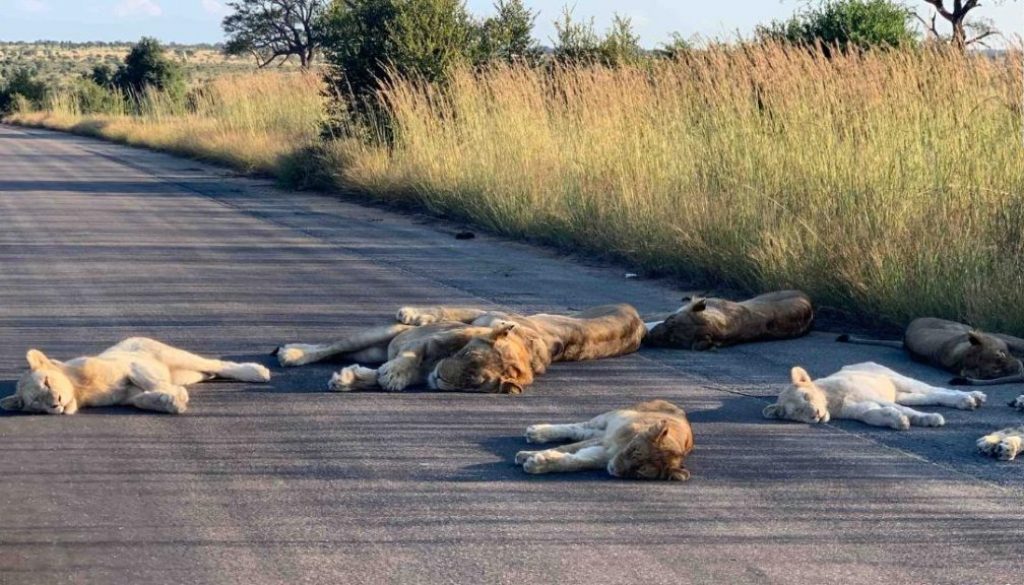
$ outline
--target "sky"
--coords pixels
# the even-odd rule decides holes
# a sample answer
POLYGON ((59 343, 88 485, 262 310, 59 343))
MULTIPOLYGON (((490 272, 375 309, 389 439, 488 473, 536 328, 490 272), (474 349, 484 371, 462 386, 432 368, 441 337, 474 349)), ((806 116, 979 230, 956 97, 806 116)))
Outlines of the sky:
MULTIPOLYGON (((0 41, 62 40, 91 41, 135 40, 142 36, 153 36, 163 41, 186 43, 223 41, 220 21, 228 11, 223 0, 0 0, 0 41)), ((735 37, 736 33, 749 34, 757 24, 788 16, 803 4, 804 0, 592 0, 525 0, 528 5, 540 12, 534 34, 543 44, 550 44, 554 33, 553 23, 565 5, 574 6, 574 15, 583 18, 593 17, 599 30, 606 28, 614 12, 630 17, 645 47, 653 47, 668 39, 674 31, 688 38, 697 35, 706 38, 735 37)), ((1024 2, 992 0, 975 12, 989 19, 1005 33, 1024 36, 1024 2)), ((479 15, 489 14, 494 0, 466 0, 470 11, 479 15)), ((923 0, 906 0, 907 4, 927 14, 927 6, 923 0)))

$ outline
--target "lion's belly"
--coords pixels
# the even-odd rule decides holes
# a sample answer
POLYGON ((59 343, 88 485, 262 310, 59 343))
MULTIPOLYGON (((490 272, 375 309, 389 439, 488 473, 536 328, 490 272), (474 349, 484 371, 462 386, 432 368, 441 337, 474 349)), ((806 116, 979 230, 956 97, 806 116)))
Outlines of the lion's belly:
POLYGON ((818 382, 819 386, 829 386, 829 393, 840 402, 853 403, 867 401, 877 401, 896 402, 896 386, 888 377, 869 373, 847 372, 841 372, 830 376, 833 380, 823 384, 824 380, 818 382))

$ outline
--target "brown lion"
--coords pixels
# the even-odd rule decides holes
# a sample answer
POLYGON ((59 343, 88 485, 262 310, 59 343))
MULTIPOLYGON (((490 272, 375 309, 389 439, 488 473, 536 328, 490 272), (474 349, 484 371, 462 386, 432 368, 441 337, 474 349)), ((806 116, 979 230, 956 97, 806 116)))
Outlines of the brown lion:
POLYGON ((936 318, 917 318, 906 329, 903 341, 866 339, 847 335, 840 335, 836 341, 859 344, 903 348, 912 359, 944 369, 957 375, 950 383, 972 385, 991 385, 1024 381, 1024 368, 1020 359, 1024 354, 1024 339, 1002 334, 984 333, 964 324, 936 318))
POLYGON ((655 400, 604 413, 588 421, 568 424, 538 424, 526 428, 526 440, 532 443, 544 443, 556 441, 576 441, 567 445, 541 451, 519 451, 515 460, 526 472, 535 474, 578 471, 592 469, 605 469, 614 477, 635 479, 685 481, 691 476, 684 464, 694 445, 692 431, 683 410, 665 400, 655 400))
POLYGON ((276 350, 280 363, 285 366, 298 366, 338 356, 357 362, 383 364, 376 368, 368 368, 356 363, 335 373, 329 384, 330 390, 341 391, 369 389, 402 390, 412 385, 425 382, 432 388, 442 390, 518 394, 553 362, 590 360, 627 354, 638 350, 645 331, 643 322, 633 307, 623 304, 593 308, 573 316, 542 314, 528 316, 473 308, 450 307, 402 308, 396 313, 399 323, 367 330, 331 344, 288 344, 276 350))
POLYGON ((645 324, 649 332, 643 342, 648 346, 704 350, 756 341, 796 338, 805 335, 811 328, 815 316, 811 299, 801 291, 786 290, 764 294, 742 302, 735 302, 717 298, 684 298, 685 305, 675 312, 659 320, 645 324))

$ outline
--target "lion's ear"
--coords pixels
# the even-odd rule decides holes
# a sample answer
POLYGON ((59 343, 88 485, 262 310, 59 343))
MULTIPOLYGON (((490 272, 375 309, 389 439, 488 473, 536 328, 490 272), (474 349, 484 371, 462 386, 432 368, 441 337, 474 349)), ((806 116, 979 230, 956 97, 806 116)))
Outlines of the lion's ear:
POLYGON ((23 410, 24 404, 20 396, 16 395, 12 395, 0 399, 0 409, 8 411, 18 411, 23 410))
POLYGON ((669 432, 669 425, 667 420, 661 420, 655 428, 654 437, 654 443, 663 443, 667 439, 669 432))
POLYGON ((762 412, 764 418, 772 419, 776 418, 780 418, 781 410, 777 404, 772 404, 764 408, 762 412))
POLYGON ((504 394, 517 395, 523 393, 523 387, 517 382, 513 380, 501 380, 499 388, 499 392, 504 394))
POLYGON ((44 367, 52 365, 52 362, 40 351, 36 349, 30 349, 25 356, 31 370, 34 371, 41 369, 44 367))
POLYGON ((971 330, 973 331, 968 332, 968 339, 970 344, 975 346, 982 345, 983 341, 980 332, 976 330, 971 330))
POLYGON ((793 384, 797 386, 803 386, 810 385, 812 382, 811 378, 807 371, 798 366, 791 369, 791 379, 793 384))
POLYGON ((707 300, 703 298, 693 301, 690 307, 690 311, 695 313, 699 312, 703 312, 707 307, 707 300))
POLYGON ((500 322, 492 328, 492 331, 490 335, 490 339, 495 340, 503 339, 516 327, 515 323, 507 322, 500 322))

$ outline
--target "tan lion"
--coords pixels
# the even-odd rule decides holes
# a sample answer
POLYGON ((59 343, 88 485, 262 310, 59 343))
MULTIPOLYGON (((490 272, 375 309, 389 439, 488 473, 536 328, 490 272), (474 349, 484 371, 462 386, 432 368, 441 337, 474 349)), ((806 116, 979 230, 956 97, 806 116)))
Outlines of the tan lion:
POLYGON ((973 385, 992 385, 1024 381, 1024 366, 1019 358, 1024 357, 1024 339, 1002 334, 983 333, 964 324, 936 318, 917 318, 907 326, 903 342, 887 340, 873 340, 844 335, 838 336, 837 341, 860 344, 902 348, 914 359, 951 372, 958 376, 949 383, 973 385))
POLYGON ((908 407, 935 405, 967 410, 974 410, 986 401, 986 394, 977 391, 967 392, 935 387, 902 375, 873 361, 844 367, 830 376, 813 381, 803 368, 794 367, 791 372, 792 386, 780 393, 776 403, 765 407, 762 414, 767 418, 787 419, 807 423, 825 423, 834 418, 858 420, 872 426, 889 427, 899 430, 906 430, 913 426, 943 426, 946 420, 940 414, 921 412, 908 407))
POLYGON ((64 362, 52 360, 36 349, 29 350, 26 356, 30 369, 18 380, 16 393, 0 400, 0 407, 4 410, 51 414, 73 414, 83 407, 130 405, 145 410, 179 414, 185 412, 189 398, 185 386, 215 377, 251 382, 267 382, 270 378, 270 370, 257 363, 237 363, 205 358, 147 338, 129 338, 109 348, 96 356, 80 357, 64 362))
POLYGON ((289 344, 278 348, 277 355, 282 366, 298 366, 337 356, 356 362, 334 374, 329 384, 330 389, 336 391, 379 389, 398 391, 422 382, 438 390, 518 394, 553 362, 590 360, 627 354, 638 350, 645 328, 634 307, 623 304, 593 308, 573 316, 541 314, 526 316, 503 312, 461 307, 402 307, 396 315, 399 323, 370 329, 330 344, 289 344), (383 364, 376 368, 365 367, 358 362, 383 364))
POLYGON ((643 342, 648 346, 704 350, 756 341, 796 338, 805 335, 811 328, 815 316, 811 299, 804 293, 794 290, 786 290, 764 294, 742 302, 735 302, 717 298, 701 298, 683 299, 686 304, 675 312, 663 318, 645 324, 649 332, 643 342))
POLYGON ((526 440, 532 443, 544 443, 556 441, 576 441, 567 445, 540 451, 520 451, 514 460, 527 472, 534 474, 565 472, 605 468, 612 477, 639 479, 684 481, 690 478, 690 473, 685 466, 685 460, 694 447, 692 431, 683 410, 664 400, 656 400, 604 413, 588 421, 569 424, 538 424, 526 428, 526 440))

